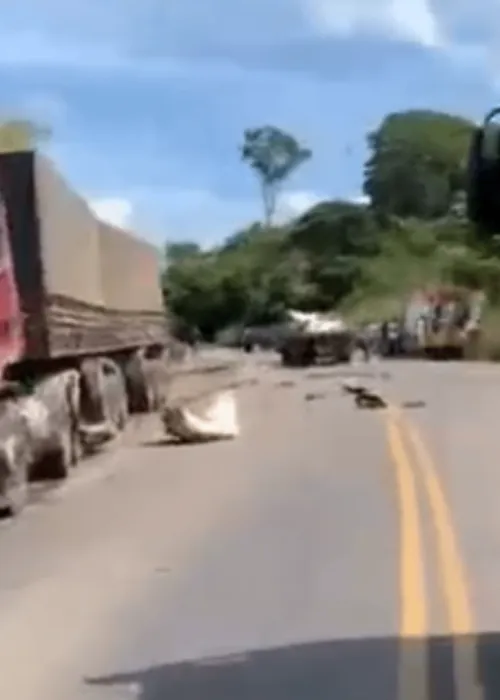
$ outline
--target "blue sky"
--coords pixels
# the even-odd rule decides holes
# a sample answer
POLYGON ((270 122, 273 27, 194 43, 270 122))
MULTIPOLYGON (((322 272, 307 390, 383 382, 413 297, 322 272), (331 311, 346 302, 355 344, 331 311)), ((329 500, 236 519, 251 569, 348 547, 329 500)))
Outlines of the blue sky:
POLYGON ((33 117, 53 127, 53 137, 48 149, 62 171, 104 217, 132 227, 155 242, 192 238, 209 245, 260 216, 258 192, 253 176, 239 160, 238 149, 244 128, 272 123, 290 131, 313 150, 314 156, 289 182, 281 204, 280 217, 290 216, 324 197, 359 197, 366 135, 390 111, 415 107, 432 107, 477 118, 497 100, 500 74, 500 3, 496 0, 211 0, 87 0, 74 4, 57 0, 18 0, 2 9, 0 32, 0 106, 5 114, 33 117))

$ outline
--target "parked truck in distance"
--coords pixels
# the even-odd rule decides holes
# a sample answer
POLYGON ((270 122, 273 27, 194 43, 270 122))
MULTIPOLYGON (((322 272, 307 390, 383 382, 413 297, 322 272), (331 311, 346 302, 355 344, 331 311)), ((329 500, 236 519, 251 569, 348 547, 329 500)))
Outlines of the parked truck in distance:
POLYGON ((34 151, 0 154, 0 505, 15 513, 25 503, 28 479, 35 477, 45 459, 44 475, 63 478, 83 453, 124 427, 129 412, 147 412, 157 407, 160 397, 158 364, 162 361, 168 338, 160 281, 160 260, 155 248, 122 230, 98 220, 85 201, 68 186, 48 159, 34 151))
POLYGON ((405 310, 405 318, 404 323, 407 341, 413 351, 432 359, 461 359, 475 356, 480 338, 481 320, 485 297, 481 291, 464 289, 452 286, 437 286, 437 287, 415 291, 405 310))

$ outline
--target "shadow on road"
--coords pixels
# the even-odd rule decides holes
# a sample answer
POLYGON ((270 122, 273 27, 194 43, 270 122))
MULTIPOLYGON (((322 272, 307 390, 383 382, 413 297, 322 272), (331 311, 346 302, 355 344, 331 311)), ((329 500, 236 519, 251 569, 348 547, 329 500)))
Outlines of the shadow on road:
POLYGON ((500 634, 494 633, 474 638, 461 638, 458 642, 448 637, 442 637, 404 642, 395 638, 379 638, 312 643, 159 666, 86 680, 87 685, 104 687, 134 684, 139 689, 139 700, 291 700, 405 700, 416 696, 430 700, 457 700, 455 677, 466 692, 459 696, 477 700, 498 700, 500 696, 500 634), (482 690, 478 693, 471 687, 477 684, 482 690))

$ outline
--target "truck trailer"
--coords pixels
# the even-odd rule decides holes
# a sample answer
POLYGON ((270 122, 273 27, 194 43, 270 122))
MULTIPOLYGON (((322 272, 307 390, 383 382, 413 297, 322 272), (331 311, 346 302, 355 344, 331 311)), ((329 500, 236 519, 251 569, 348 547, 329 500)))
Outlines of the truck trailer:
POLYGON ((39 452, 20 448, 28 430, 37 423, 32 410, 34 396, 52 429, 53 462, 57 476, 63 476, 84 451, 84 437, 92 434, 91 426, 105 423, 110 417, 106 388, 109 384, 117 397, 122 383, 127 405, 118 410, 117 427, 123 427, 126 412, 144 412, 154 409, 160 400, 157 371, 151 371, 152 363, 162 363, 168 340, 167 322, 160 283, 160 259, 155 248, 125 231, 101 221, 94 215, 89 206, 61 177, 49 159, 36 151, 0 154, 0 502, 12 511, 22 508, 34 466, 28 463, 39 452))
POLYGON ((465 289, 452 286, 437 285, 437 287, 415 291, 404 311, 406 334, 414 353, 432 359, 456 359, 471 358, 475 356, 481 333, 481 318, 486 296, 482 291, 465 289))

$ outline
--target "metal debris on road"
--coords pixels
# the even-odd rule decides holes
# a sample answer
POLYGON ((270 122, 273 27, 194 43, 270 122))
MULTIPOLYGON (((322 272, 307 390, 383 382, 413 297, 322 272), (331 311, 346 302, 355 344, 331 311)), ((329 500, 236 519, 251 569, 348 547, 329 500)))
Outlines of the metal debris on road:
POLYGON ((278 382, 274 385, 281 388, 290 388, 296 386, 296 382, 289 380, 284 380, 279 382, 278 382))
POLYGON ((404 408, 412 409, 417 408, 423 408, 427 405, 425 401, 421 400, 409 400, 411 401, 405 401, 400 405, 404 408))
POLYGON ((363 387, 362 391, 358 392, 355 398, 355 403, 358 408, 368 408, 372 409, 387 408, 387 402, 378 394, 363 387))
POLYGON ((326 398, 327 393, 306 393, 304 399, 305 397, 305 401, 312 401, 326 398))
POLYGON ((350 378, 341 383, 341 386, 343 393, 356 395, 365 388, 359 383, 356 378, 350 378))
POLYGON ((387 407, 387 403, 378 392, 374 390, 362 385, 354 379, 352 379, 342 383, 342 389, 343 393, 353 395, 355 398, 355 403, 358 408, 369 408, 373 409, 378 408, 383 408, 387 407))
POLYGON ((305 378, 315 380, 332 378, 338 375, 334 372, 318 372, 314 373, 307 373, 305 378))

